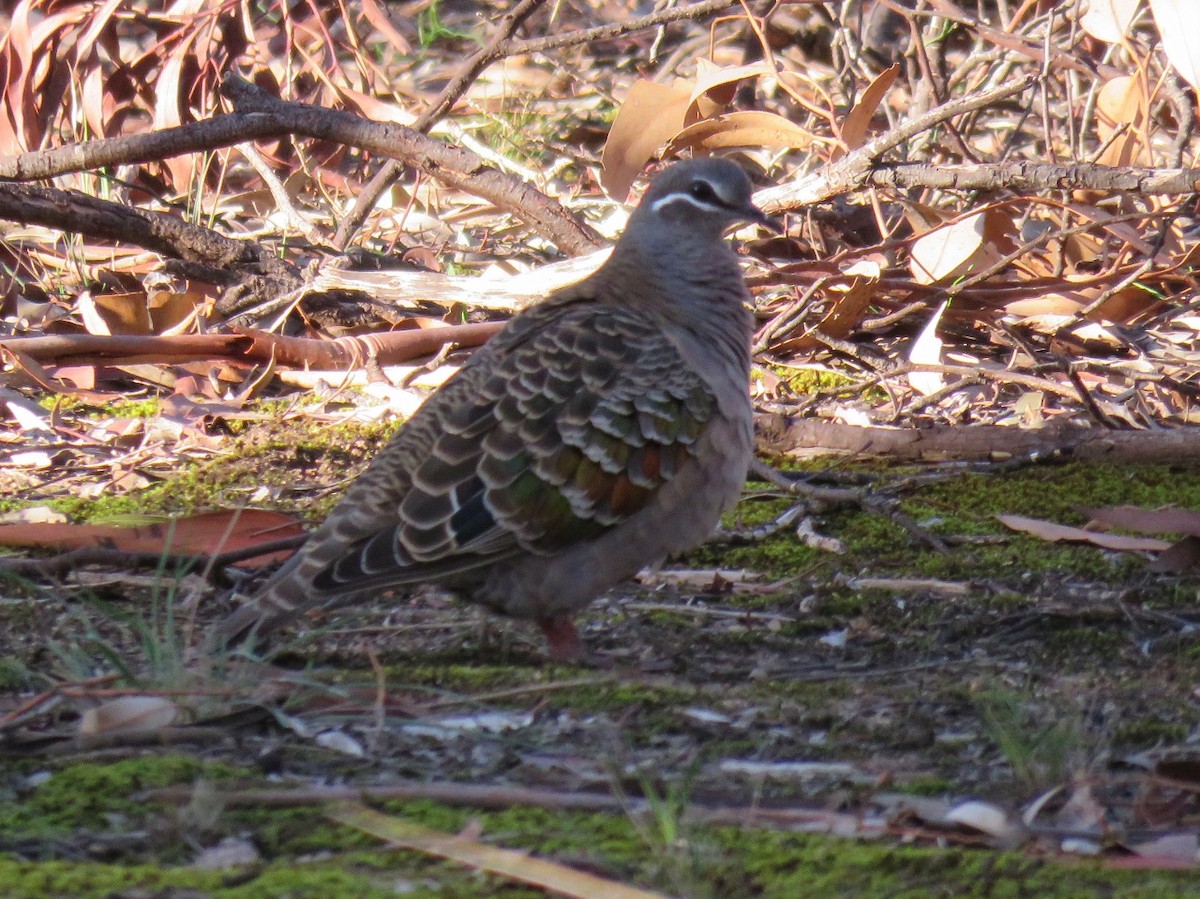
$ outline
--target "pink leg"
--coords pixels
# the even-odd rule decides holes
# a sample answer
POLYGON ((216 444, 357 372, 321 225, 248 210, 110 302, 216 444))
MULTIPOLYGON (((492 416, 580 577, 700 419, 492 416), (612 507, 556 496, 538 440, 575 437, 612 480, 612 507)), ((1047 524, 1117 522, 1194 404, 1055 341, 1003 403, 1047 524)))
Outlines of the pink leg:
POLYGON ((585 656, 585 648, 577 630, 569 618, 563 616, 536 620, 537 624, 546 636, 550 659, 558 662, 577 661, 585 656))

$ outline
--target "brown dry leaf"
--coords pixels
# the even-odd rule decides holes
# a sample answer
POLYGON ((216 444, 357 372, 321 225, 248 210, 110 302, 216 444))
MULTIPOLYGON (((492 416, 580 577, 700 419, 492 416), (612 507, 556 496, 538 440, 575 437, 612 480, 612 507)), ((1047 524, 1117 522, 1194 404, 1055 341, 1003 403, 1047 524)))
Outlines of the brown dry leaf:
POLYGON ((807 148, 815 142, 815 137, 805 129, 776 114, 757 111, 744 111, 726 114, 690 125, 673 137, 669 146, 670 152, 677 152, 681 149, 698 147, 708 150, 748 147, 757 148, 807 148))
POLYGON ((662 894, 649 892, 590 874, 547 860, 535 858, 523 852, 494 847, 465 836, 435 831, 409 821, 381 813, 357 803, 339 803, 328 807, 325 813, 330 819, 372 835, 393 845, 441 857, 500 876, 527 883, 557 894, 582 899, 669 899, 662 894))
POLYGON ((15 127, 11 133, 16 146, 11 149, 16 151, 39 146, 44 140, 49 123, 58 113, 64 85, 56 76, 62 74, 56 59, 65 36, 73 27, 92 16, 90 5, 74 4, 48 15, 34 3, 22 3, 13 11, 8 38, 4 46, 6 59, 0 60, 0 66, 10 74, 5 107, 15 127))
POLYGON ((152 324, 144 293, 107 294, 93 295, 88 291, 84 291, 77 297, 76 305, 80 313, 86 330, 92 335, 146 335, 152 333, 152 324))
POLYGON ((1148 289, 1136 284, 1129 286, 1106 298, 1097 309, 1090 313, 1089 318, 1117 323, 1128 323, 1143 316, 1154 314, 1165 307, 1162 300, 1148 289))
POLYGON ((412 53, 412 48, 409 42, 396 30, 387 14, 375 0, 360 0, 360 5, 364 16, 373 27, 386 37, 388 41, 398 53, 406 55, 412 53))
POLYGON ((1200 90, 1200 42, 1196 39, 1200 31, 1200 5, 1194 0, 1150 0, 1150 5, 1162 42, 1163 51, 1173 67, 1194 89, 1200 90))
POLYGON ((1078 542, 1089 543, 1105 549, 1117 551, 1161 551, 1170 547, 1170 542, 1149 538, 1129 537, 1056 524, 1052 522, 1016 515, 997 515, 997 520, 1010 529, 1028 534, 1050 542, 1078 542))
POLYGON ((105 90, 103 73, 99 66, 88 70, 83 80, 81 99, 82 110, 86 121, 93 134, 106 135, 106 124, 112 120, 112 107, 111 96, 105 90))
POLYGON ((1156 761, 1153 768, 1154 777, 1163 778, 1183 784, 1195 792, 1200 792, 1200 758, 1186 755, 1169 755, 1156 761))
POLYGON ((1145 83, 1138 76, 1118 76, 1105 83, 1097 98, 1097 109, 1100 114, 1099 122, 1101 136, 1107 138, 1117 125, 1136 125, 1146 117, 1145 83))
POLYGON ((19 430, 27 432, 32 431, 52 433, 51 412, 17 392, 0 386, 0 408, 7 408, 9 414, 15 421, 19 430))
POLYGON ((845 283, 828 284, 826 291, 830 298, 830 304, 821 320, 812 328, 800 336, 783 341, 772 349, 780 352, 803 352, 827 345, 817 337, 814 332, 835 338, 846 338, 862 319, 876 293, 879 277, 877 273, 874 277, 856 277, 845 283))
MULTIPOLYGON (((262 510, 240 509, 215 511, 134 526, 27 523, 0 526, 0 545, 62 549, 85 547, 103 547, 135 552, 170 552, 180 554, 210 554, 249 547, 283 538, 303 535, 306 531, 294 517, 262 510)), ((287 551, 254 558, 253 564, 260 565, 289 556, 287 551)))
POLYGON ((1085 307, 1085 303, 1079 299, 1058 294, 1048 294, 1038 297, 1018 300, 1005 304, 1002 308, 1005 313, 1024 319, 1034 319, 1041 316, 1064 316, 1077 317, 1085 307))
POLYGON ((1123 40, 1142 0, 1088 0, 1086 8, 1080 17, 1079 24, 1086 33, 1097 39, 1107 43, 1117 43, 1123 40))
POLYGON ((78 729, 81 736, 121 733, 142 733, 162 730, 172 724, 178 715, 179 708, 168 699, 157 696, 123 696, 108 701, 99 706, 85 710, 81 716, 78 729))
MULTIPOLYGON (((1108 144, 1095 159, 1098 164, 1116 166, 1151 164, 1143 136, 1147 117, 1147 91, 1144 79, 1139 76, 1119 76, 1108 81, 1101 90, 1097 100, 1097 135, 1108 144)), ((1096 192, 1078 192, 1084 197, 1099 196, 1096 192)))
POLYGON ((391 122, 406 126, 410 125, 415 121, 416 117, 413 113, 393 103, 385 101, 353 89, 344 85, 331 85, 350 108, 355 108, 366 117, 381 122, 391 122))
POLYGON ((1152 534, 1187 534, 1200 537, 1200 512, 1191 510, 1176 508, 1150 509, 1126 505, 1106 508, 1080 508, 1079 511, 1089 516, 1095 524, 1152 534))
MULTIPOLYGON (((176 44, 159 69, 155 84, 154 126, 158 131, 179 126, 182 122, 180 107, 183 69, 196 34, 190 30, 184 32, 180 41, 176 44)), ((162 163, 170 174, 172 185, 179 194, 188 192, 196 168, 197 158, 194 153, 167 157, 162 163)), ((178 11, 184 15, 194 12, 193 8, 178 11)), ((190 4, 198 0, 188 0, 190 4)))
POLYGON ((976 830, 993 838, 999 845, 1011 848, 1017 846, 1027 836, 1027 832, 1018 819, 1016 820, 1000 806, 982 801, 972 800, 963 802, 948 810, 944 817, 946 821, 976 830))
POLYGON ((769 73, 769 69, 761 62, 740 66, 718 67, 709 61, 701 59, 698 63, 697 75, 687 112, 686 121, 690 122, 716 115, 724 111, 734 98, 739 83, 749 78, 756 78, 769 73))
POLYGON ((859 99, 847 115, 841 127, 840 136, 843 146, 835 149, 830 156, 831 162, 862 145, 875 112, 900 72, 900 67, 898 63, 881 72, 864 91, 859 99))
POLYGON ((55 378, 72 386, 80 391, 94 391, 96 384, 96 367, 92 365, 81 365, 77 366, 61 366, 54 369, 55 378))
POLYGON ((634 84, 613 121, 602 154, 601 185, 610 196, 624 202, 635 179, 657 150, 683 128, 692 99, 691 87, 682 79, 669 84, 662 84, 643 79, 634 84))
POLYGON ((151 324, 153 334, 178 333, 185 329, 210 302, 210 297, 198 290, 158 289, 148 283, 145 303, 151 324))

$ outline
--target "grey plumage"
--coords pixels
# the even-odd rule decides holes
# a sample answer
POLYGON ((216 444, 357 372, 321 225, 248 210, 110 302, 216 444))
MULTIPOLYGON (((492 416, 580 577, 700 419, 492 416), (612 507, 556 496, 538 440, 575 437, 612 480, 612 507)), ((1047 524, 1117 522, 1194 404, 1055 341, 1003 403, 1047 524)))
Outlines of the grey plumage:
POLYGON ((517 315, 424 404, 374 459, 300 551, 244 606, 216 626, 214 641, 224 644, 253 632, 261 636, 305 609, 372 589, 438 583, 501 614, 538 621, 558 658, 577 654, 582 648, 568 616, 645 565, 704 541, 740 493, 753 448, 752 415, 748 392, 752 320, 738 260, 722 236, 737 221, 771 222, 752 205, 750 183, 736 163, 709 158, 675 164, 656 177, 606 263, 593 275, 517 315))

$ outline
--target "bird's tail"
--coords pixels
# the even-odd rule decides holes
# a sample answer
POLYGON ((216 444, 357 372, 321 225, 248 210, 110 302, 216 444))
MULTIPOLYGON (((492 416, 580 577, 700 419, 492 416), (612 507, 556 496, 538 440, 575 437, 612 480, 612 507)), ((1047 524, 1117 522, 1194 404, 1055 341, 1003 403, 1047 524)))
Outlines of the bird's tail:
POLYGON ((206 643, 206 651, 223 652, 237 647, 260 648, 271 633, 302 614, 312 604, 307 601, 308 591, 303 587, 311 573, 303 563, 302 551, 295 556, 259 590, 243 604, 215 625, 206 643))

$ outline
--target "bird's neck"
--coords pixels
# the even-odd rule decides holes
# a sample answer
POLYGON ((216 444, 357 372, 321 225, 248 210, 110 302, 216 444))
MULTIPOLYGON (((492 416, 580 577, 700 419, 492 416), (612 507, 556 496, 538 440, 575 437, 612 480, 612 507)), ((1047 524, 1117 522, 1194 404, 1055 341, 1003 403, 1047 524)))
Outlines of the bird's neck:
POLYGON ((723 368, 744 380, 749 369, 753 317, 745 305, 748 298, 737 256, 724 240, 674 242, 674 246, 657 246, 661 242, 651 239, 619 243, 606 265, 595 274, 604 286, 596 293, 606 301, 626 305, 661 321, 685 356, 695 351, 717 353, 723 368))

